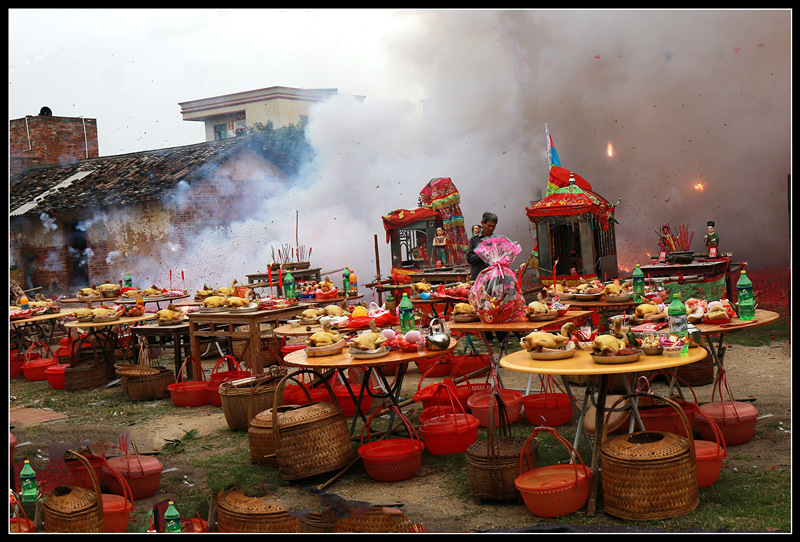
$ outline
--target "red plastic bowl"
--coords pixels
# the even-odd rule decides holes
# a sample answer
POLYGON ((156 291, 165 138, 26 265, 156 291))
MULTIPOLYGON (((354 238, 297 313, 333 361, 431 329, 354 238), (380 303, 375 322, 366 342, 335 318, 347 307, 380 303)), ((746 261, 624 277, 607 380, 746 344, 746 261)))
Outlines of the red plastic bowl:
POLYGON ((521 401, 524 411, 525 416, 529 423, 536 426, 545 425, 553 427, 563 425, 569 423, 573 416, 573 408, 568 395, 564 393, 535 393, 523 397, 521 401))
POLYGON ((67 364, 55 364, 47 367, 45 370, 46 377, 51 387, 55 389, 65 389, 65 374, 64 372, 67 367, 67 364))
POLYGON ((203 381, 188 381, 186 382, 179 382, 166 386, 169 392, 173 403, 177 406, 200 406, 205 405, 208 401, 208 391, 206 387, 209 382, 203 381))
MULTIPOLYGON (((686 428, 683 423, 678 412, 670 406, 655 408, 639 409, 639 413, 645 430, 669 432, 677 435, 687 437, 686 428)), ((690 431, 694 433, 695 427, 695 412, 699 406, 695 403, 684 401, 676 401, 683 409, 687 417, 690 431)))
POLYGON ((591 469, 584 465, 577 465, 577 475, 575 464, 557 464, 535 468, 520 475, 515 480, 515 485, 520 492, 526 506, 533 515, 544 517, 554 517, 566 515, 575 512, 584 506, 588 499, 590 484, 591 469))
MULTIPOLYGON (((469 397, 467 403, 472 414, 478 419, 481 426, 488 427, 489 405, 492 392, 489 390, 476 393, 469 397)), ((519 391, 511 389, 499 389, 498 392, 505 405, 508 416, 508 424, 514 423, 520 417, 523 394, 519 391)), ((499 426, 499 409, 495 404, 494 415, 494 421, 495 427, 499 426)))
POLYGON ((434 455, 445 455, 465 452, 477 439, 479 420, 474 416, 470 414, 457 413, 434 417, 422 424, 419 431, 427 449, 434 455))
POLYGON ((40 381, 48 379, 45 371, 48 367, 56 363, 56 358, 39 358, 41 359, 30 360, 23 363, 22 368, 23 373, 26 379, 30 381, 40 381))
POLYGON ((392 439, 370 442, 359 447, 358 452, 361 458, 366 472, 374 480, 384 482, 394 482, 408 479, 415 475, 419 468, 424 447, 424 443, 416 439, 392 439))

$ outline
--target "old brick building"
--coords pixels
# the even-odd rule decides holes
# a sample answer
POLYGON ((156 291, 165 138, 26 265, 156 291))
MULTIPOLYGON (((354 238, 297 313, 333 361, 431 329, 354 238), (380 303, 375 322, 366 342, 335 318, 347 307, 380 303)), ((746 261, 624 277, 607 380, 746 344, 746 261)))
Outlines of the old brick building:
POLYGON ((203 228, 242 219, 257 211, 257 202, 251 201, 255 186, 286 182, 286 176, 273 162, 257 137, 245 136, 226 140, 106 157, 60 159, 60 163, 32 166, 10 176, 10 241, 11 275, 26 287, 43 286, 46 292, 65 293, 77 287, 121 278, 131 263, 157 257, 165 246, 182 244, 203 228))

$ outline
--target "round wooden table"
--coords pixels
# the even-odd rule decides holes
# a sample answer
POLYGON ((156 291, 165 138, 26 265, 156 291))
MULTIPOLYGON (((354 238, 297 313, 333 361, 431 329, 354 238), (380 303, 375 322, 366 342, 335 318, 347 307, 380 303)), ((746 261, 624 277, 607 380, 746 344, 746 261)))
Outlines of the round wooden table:
MULTIPOLYGON (((527 350, 521 350, 503 357, 500 361, 500 366, 513 371, 539 374, 562 375, 562 379, 574 409, 578 410, 568 381, 563 375, 586 375, 599 377, 597 393, 595 420, 595 437, 603 434, 603 430, 606 404, 606 393, 609 375, 659 370, 677 367, 702 360, 707 354, 706 348, 696 347, 676 356, 659 355, 652 356, 642 353, 639 360, 630 363, 612 364, 597 363, 592 359, 591 352, 584 350, 577 350, 573 357, 560 360, 533 360, 527 350)), ((600 460, 600 445, 596 441, 592 447, 591 480, 590 496, 587 505, 587 515, 593 516, 595 512, 600 460)), ((584 404, 580 412, 575 440, 576 450, 583 425, 583 414, 586 410, 589 385, 587 381, 587 392, 584 398, 584 404)), ((635 402, 631 402, 633 415, 641 424, 635 402)), ((590 445, 588 435, 584 435, 590 445)), ((627 389, 627 380, 623 379, 627 389)))

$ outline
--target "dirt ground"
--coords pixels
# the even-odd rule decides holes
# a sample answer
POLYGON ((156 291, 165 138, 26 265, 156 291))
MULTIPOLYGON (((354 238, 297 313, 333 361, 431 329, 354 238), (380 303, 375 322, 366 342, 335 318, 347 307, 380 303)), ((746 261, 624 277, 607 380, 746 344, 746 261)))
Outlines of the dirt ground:
MULTIPOLYGON (((491 502, 478 505, 472 497, 456 494, 448 484, 446 474, 428 467, 424 456, 422 466, 415 477, 398 483, 363 482, 365 477, 346 473, 324 490, 345 500, 384 505, 402 505, 401 510, 417 524, 423 523, 430 532, 478 532, 495 529, 522 529, 543 522, 520 504, 491 502)), ((747 469, 791 469, 791 349, 789 341, 777 341, 765 347, 729 346, 725 359, 728 381, 736 399, 752 399, 760 414, 755 436, 750 442, 728 449, 727 467, 736 471, 747 469)), ((168 439, 179 439, 189 430, 196 429, 202 436, 228 430, 221 408, 209 405, 191 409, 191 415, 160 416, 146 422, 124 427, 141 451, 158 450, 168 439)), ((187 453, 158 455, 166 469, 174 469, 183 476, 182 482, 165 483, 181 477, 162 475, 162 487, 153 497, 136 501, 135 517, 141 518, 155 503, 177 497, 187 488, 203 490, 206 486, 205 473, 193 467, 192 462, 202 455, 219 455, 219 448, 200 449, 187 453)), ((51 442, 69 442, 79 435, 91 434, 99 439, 115 439, 121 427, 96 425, 79 428, 68 418, 41 423, 34 433, 26 427, 16 427, 14 433, 20 442, 30 441, 30 435, 37 435, 31 445, 45 452, 51 442)), ((307 490, 302 482, 285 484, 267 499, 290 510, 319 510, 320 496, 307 490)), ((501 377, 506 387, 525 389, 528 376, 501 369, 501 377)), ((412 363, 405 377, 403 397, 411 397, 416 390, 420 374, 412 363)), ((699 402, 712 401, 712 384, 694 388, 699 402)), ((584 390, 583 386, 572 386, 580 402, 584 390)), ((516 422, 532 429, 523 416, 516 422)), ((531 388, 539 389, 536 379, 531 388)), ((590 456, 584 459, 589 465, 590 456)))

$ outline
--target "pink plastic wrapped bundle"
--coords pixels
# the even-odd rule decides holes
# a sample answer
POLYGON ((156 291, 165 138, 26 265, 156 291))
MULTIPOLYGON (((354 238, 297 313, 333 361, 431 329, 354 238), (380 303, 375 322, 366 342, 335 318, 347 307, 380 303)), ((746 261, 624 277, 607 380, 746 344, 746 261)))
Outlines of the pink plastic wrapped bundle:
POLYGON ((489 266, 479 273, 469 294, 470 303, 476 308, 479 317, 483 323, 498 323, 517 319, 525 304, 517 277, 509 267, 521 250, 518 244, 502 236, 486 238, 475 251, 489 266))

